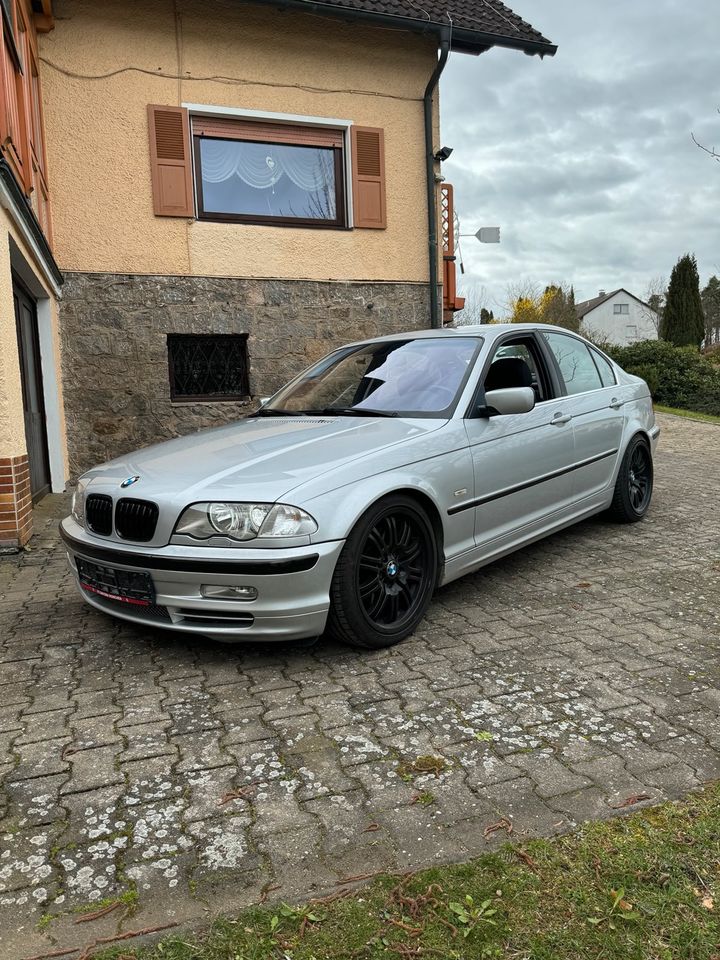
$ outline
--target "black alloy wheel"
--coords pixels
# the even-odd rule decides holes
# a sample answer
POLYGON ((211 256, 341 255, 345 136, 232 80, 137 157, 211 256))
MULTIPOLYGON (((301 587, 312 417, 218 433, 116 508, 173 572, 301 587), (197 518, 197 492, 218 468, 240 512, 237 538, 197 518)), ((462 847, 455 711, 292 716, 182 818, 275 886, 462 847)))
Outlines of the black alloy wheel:
POLYGON ((652 465, 649 450, 643 442, 635 446, 631 454, 628 473, 628 489, 630 501, 635 512, 640 515, 644 514, 648 506, 652 490, 652 465))
POLYGON ((335 637, 353 645, 369 648, 381 648, 397 643, 413 632, 424 615, 437 582, 438 570, 437 544, 433 528, 424 510, 410 497, 394 495, 375 504, 360 520, 349 536, 338 563, 331 589, 331 607, 328 624, 329 632, 335 637))
POLYGON ((609 512, 612 518, 621 522, 629 523, 641 520, 647 512, 652 497, 654 474, 651 450, 645 437, 637 434, 630 442, 623 457, 616 481, 613 499, 609 512))

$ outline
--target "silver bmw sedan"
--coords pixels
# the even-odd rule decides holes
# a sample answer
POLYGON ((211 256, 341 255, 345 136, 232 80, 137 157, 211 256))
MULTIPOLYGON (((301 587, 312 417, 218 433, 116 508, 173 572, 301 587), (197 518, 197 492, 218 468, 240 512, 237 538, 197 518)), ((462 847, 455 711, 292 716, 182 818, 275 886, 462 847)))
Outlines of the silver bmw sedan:
POLYGON ((580 337, 552 326, 500 324, 394 335, 341 347, 302 373, 245 420, 146 448, 92 469, 80 479, 61 532, 81 596, 95 608, 130 621, 229 641, 282 640, 330 635, 357 647, 387 647, 410 635, 423 618, 435 589, 531 542, 604 510, 621 523, 640 521, 649 509, 653 485, 653 455, 659 434, 647 386, 580 337))

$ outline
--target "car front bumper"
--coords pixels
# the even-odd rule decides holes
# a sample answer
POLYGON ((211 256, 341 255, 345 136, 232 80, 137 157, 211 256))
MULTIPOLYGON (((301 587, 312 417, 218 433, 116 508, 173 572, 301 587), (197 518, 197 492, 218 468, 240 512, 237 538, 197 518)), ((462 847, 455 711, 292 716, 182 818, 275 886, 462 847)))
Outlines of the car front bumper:
POLYGON ((227 642, 289 640, 319 636, 325 628, 329 606, 329 591, 336 563, 345 541, 333 541, 286 549, 247 549, 168 546, 161 548, 147 548, 92 537, 69 516, 60 525, 60 532, 79 592, 88 604, 102 611, 137 624, 196 634, 227 642), (77 565, 78 558, 118 571, 150 574, 155 592, 154 604, 141 606, 93 593, 81 585, 77 565), (252 601, 206 598, 200 593, 203 584, 215 587, 238 586, 254 587, 259 595, 252 601))

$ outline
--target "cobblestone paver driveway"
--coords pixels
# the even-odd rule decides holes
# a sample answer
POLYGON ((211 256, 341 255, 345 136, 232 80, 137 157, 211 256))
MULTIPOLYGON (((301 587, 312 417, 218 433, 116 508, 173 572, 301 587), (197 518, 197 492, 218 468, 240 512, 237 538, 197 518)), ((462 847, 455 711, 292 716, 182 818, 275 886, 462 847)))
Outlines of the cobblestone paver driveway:
POLYGON ((654 505, 645 523, 625 528, 594 519, 441 590, 420 633, 389 652, 363 653, 331 645, 231 648, 124 625, 86 607, 73 591, 55 530, 65 502, 49 497, 41 507, 32 552, 0 562, 2 643, 0 647, 0 957, 16 958, 142 927, 197 918, 271 896, 288 900, 326 893, 350 876, 469 858, 505 836, 499 830, 486 840, 484 830, 504 816, 514 825, 513 838, 566 830, 585 819, 609 816, 685 792, 720 774, 720 427, 663 417, 654 505), (71 918, 135 889, 139 898, 134 916, 119 909, 80 927, 71 918), (432 772, 417 772, 413 763, 429 755, 438 759, 432 772))

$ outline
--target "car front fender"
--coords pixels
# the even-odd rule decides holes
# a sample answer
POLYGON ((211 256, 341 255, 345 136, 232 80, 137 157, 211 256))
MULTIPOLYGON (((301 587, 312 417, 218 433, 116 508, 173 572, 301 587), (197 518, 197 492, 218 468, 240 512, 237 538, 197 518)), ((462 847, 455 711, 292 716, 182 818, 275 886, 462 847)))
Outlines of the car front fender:
POLYGON ((474 546, 474 532, 472 516, 466 513, 449 516, 447 511, 456 501, 460 490, 465 497, 473 488, 473 472, 471 456, 465 447, 435 460, 381 473, 336 488, 320 496, 304 501, 303 506, 318 521, 318 531, 310 538, 315 542, 333 539, 345 539, 363 514, 375 503, 386 496, 400 492, 415 497, 432 519, 440 536, 445 558, 474 546))

